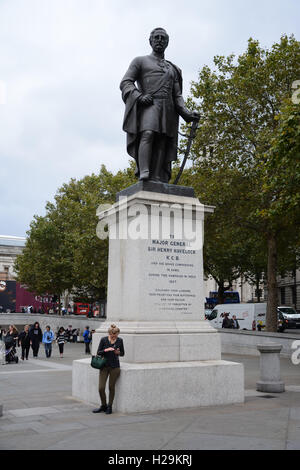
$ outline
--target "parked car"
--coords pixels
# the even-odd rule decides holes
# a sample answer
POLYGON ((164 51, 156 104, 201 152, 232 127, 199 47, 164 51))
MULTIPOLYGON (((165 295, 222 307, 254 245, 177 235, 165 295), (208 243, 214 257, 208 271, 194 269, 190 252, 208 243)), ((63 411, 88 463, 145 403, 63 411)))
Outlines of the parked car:
POLYGON ((277 309, 278 313, 278 317, 279 325, 278 330, 282 332, 286 329, 299 328, 300 328, 300 315, 293 307, 287 306, 279 306, 277 309))
POLYGON ((204 311, 205 319, 209 319, 208 318, 211 314, 212 313, 212 309, 205 309, 204 311))

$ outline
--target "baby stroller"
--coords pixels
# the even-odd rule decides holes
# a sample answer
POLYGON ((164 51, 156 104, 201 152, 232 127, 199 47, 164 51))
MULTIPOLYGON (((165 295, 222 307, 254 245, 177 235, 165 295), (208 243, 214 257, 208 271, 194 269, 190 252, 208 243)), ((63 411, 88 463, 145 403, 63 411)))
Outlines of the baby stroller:
POLYGON ((6 363, 18 363, 19 359, 17 355, 16 354, 16 342, 14 338, 12 336, 8 335, 8 336, 3 338, 5 347, 5 359, 6 363))

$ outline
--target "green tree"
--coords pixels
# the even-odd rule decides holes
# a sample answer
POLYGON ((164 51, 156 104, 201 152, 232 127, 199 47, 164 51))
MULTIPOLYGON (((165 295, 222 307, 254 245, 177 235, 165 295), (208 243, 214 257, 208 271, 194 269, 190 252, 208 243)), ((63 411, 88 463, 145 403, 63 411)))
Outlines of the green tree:
MULTIPOLYGON (((300 111, 300 104, 293 104, 287 99, 281 111, 276 117, 278 124, 277 132, 270 144, 270 148, 265 156, 264 177, 264 183, 262 186, 262 194, 266 196, 272 195, 272 202, 260 214, 266 224, 274 227, 278 236, 276 241, 278 245, 279 258, 278 263, 279 271, 283 274, 289 271, 295 271, 299 265, 300 261, 300 234, 299 230, 300 224, 300 111)), ((276 260, 274 251, 271 261, 269 258, 270 268, 275 268, 276 260)), ((275 276, 273 274, 272 279, 272 287, 275 292, 277 288, 275 276)))
POLYGON ((83 300, 92 302, 106 297, 108 252, 108 240, 100 240, 95 233, 98 222, 96 211, 100 204, 115 202, 116 194, 134 182, 134 172, 132 164, 128 169, 116 173, 115 175, 102 166, 98 175, 93 174, 78 180, 73 179, 68 183, 59 188, 54 198, 54 203, 46 203, 46 217, 35 217, 27 234, 27 240, 23 253, 17 258, 16 269, 18 280, 28 286, 30 290, 42 294, 46 293, 61 296, 65 290, 73 291, 75 295, 83 300))
POLYGON ((245 202, 241 203, 241 188, 246 191, 245 184, 249 182, 244 180, 241 174, 236 169, 224 168, 220 171, 208 167, 204 169, 195 161, 193 167, 186 170, 183 174, 181 183, 192 186, 201 202, 215 206, 214 214, 209 214, 206 218, 204 227, 205 231, 204 242, 204 271, 207 276, 212 276, 218 285, 218 303, 224 303, 224 292, 232 288, 233 282, 242 276, 255 285, 260 284, 262 275, 266 270, 265 241, 258 237, 256 232, 250 227, 241 225, 242 215, 248 208, 245 202), (239 211, 232 210, 238 203, 239 211))
POLYGON ((47 294, 57 295, 60 304, 60 298, 64 291, 72 287, 72 253, 68 248, 64 231, 52 220, 51 216, 47 215, 44 217, 35 216, 31 223, 26 244, 22 254, 17 257, 15 264, 15 268, 18 281, 27 285, 28 289, 35 292, 40 295, 47 294))
MULTIPOLYGON (((294 151, 295 143, 290 143, 293 150, 289 150, 280 138, 279 116, 285 103, 291 103, 293 82, 299 77, 300 51, 300 43, 293 37, 283 36, 279 43, 274 44, 270 50, 262 49, 257 41, 250 39, 245 53, 236 58, 232 54, 228 57, 214 57, 216 72, 206 66, 200 72, 198 81, 193 83, 188 104, 192 109, 197 109, 201 114, 200 126, 193 148, 193 172, 201 175, 201 181, 206 181, 207 197, 203 201, 227 210, 229 224, 238 224, 241 230, 252 230, 263 239, 267 247, 267 271, 268 293, 267 324, 268 331, 277 331, 277 284, 276 280, 278 257, 281 256, 283 266, 284 255, 279 253, 279 247, 288 246, 290 238, 295 238, 295 226, 291 223, 292 217, 286 215, 285 203, 293 213, 297 212, 295 194, 290 201, 291 194, 300 190, 290 182, 291 176, 290 159, 285 157, 286 152, 294 151), (279 167, 289 184, 284 184, 286 194, 284 205, 278 203, 278 188, 276 177, 279 167), (275 162, 271 148, 281 146, 275 162)), ((235 237, 231 245, 237 244, 235 237)))

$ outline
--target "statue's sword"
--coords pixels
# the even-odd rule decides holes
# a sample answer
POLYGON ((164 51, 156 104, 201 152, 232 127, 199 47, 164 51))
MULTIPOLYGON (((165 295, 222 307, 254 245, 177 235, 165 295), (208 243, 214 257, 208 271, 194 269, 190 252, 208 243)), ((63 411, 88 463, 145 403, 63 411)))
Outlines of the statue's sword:
POLYGON ((178 174, 173 184, 177 185, 185 167, 190 151, 192 143, 196 135, 197 130, 199 121, 195 120, 196 121, 193 121, 188 139, 187 145, 182 163, 178 174))

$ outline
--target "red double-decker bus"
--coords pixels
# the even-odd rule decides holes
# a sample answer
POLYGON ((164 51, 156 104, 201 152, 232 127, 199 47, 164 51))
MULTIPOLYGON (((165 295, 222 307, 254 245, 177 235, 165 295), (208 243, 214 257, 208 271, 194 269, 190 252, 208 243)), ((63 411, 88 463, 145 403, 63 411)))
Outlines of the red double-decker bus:
POLYGON ((88 315, 89 312, 91 308, 91 305, 87 303, 83 303, 78 302, 74 303, 74 314, 79 315, 88 315))

